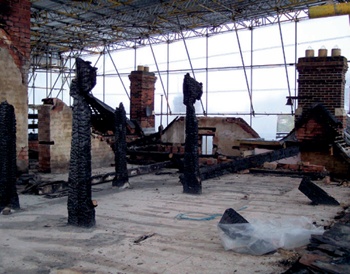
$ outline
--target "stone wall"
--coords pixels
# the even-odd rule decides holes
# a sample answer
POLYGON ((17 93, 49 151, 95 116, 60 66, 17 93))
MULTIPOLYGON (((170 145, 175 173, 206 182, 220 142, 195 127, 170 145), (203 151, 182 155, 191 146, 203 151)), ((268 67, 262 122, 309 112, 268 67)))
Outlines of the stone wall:
MULTIPOLYGON (((65 104, 59 99, 55 98, 56 99, 45 99, 43 104, 38 111, 38 129, 39 151, 39 156, 38 171, 43 172, 59 173, 67 172, 69 168, 70 153, 71 145, 72 123, 72 111, 70 107, 65 104)), ((92 159, 92 168, 107 167, 111 166, 114 162, 114 154, 112 149, 107 142, 109 140, 97 135, 92 135, 91 139, 92 159)))
POLYGON ((0 93, 0 102, 6 101, 15 107, 17 137, 16 141, 17 159, 17 169, 21 172, 26 172, 28 168, 28 125, 27 84, 28 72, 30 61, 30 0, 25 0, 15 1, 5 0, 0 2, 0 93))

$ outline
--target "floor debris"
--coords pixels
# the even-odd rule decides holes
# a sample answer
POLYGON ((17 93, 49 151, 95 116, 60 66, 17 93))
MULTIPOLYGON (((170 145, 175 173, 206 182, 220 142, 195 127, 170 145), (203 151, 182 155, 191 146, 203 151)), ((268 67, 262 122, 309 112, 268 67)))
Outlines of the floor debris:
POLYGON ((138 244, 147 239, 154 236, 155 234, 156 233, 152 233, 150 234, 146 234, 141 236, 135 240, 134 241, 135 244, 138 244))
POLYGON ((310 242, 307 248, 309 252, 301 256, 301 258, 288 270, 284 274, 304 273, 306 274, 310 273, 315 274, 327 273, 340 274, 350 273, 350 213, 347 207, 346 212, 341 219, 322 235, 312 235, 310 242))

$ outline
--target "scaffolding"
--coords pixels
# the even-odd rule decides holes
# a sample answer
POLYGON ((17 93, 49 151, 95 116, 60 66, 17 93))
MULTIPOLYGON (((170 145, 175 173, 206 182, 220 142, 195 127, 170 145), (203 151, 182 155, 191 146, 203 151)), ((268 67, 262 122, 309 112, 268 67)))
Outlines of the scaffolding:
POLYGON ((165 114, 167 126, 171 117, 184 114, 172 109, 170 102, 174 75, 183 75, 188 72, 195 76, 200 75, 204 85, 204 95, 198 111, 199 115, 231 115, 248 117, 251 127, 255 116, 264 115, 294 115, 296 104, 292 105, 287 113, 255 111, 253 102, 254 86, 254 70, 265 68, 283 68, 285 72, 286 90, 283 91, 285 96, 296 96, 297 77, 295 67, 297 62, 298 40, 298 23, 308 18, 308 8, 326 3, 327 1, 280 0, 258 1, 251 0, 237 1, 192 0, 170 1, 128 0, 123 1, 101 0, 70 1, 58 0, 32 0, 31 15, 31 66, 29 78, 29 99, 35 114, 35 105, 40 104, 37 98, 55 97, 65 101, 70 105, 69 86, 74 74, 74 58, 78 56, 92 61, 94 66, 98 66, 98 80, 101 84, 100 89, 102 93, 97 95, 105 103, 107 95, 108 78, 112 77, 119 80, 118 84, 120 101, 130 100, 130 96, 127 88, 128 74, 137 68, 139 51, 149 50, 157 79, 158 101, 161 106, 155 113, 163 124, 165 114), (238 71, 243 72, 245 86, 242 90, 249 99, 249 111, 214 112, 209 109, 210 93, 215 92, 209 89, 211 72, 238 71), (279 49, 283 56, 282 62, 277 63, 255 64, 254 32, 257 28, 272 25, 279 26, 279 49), (214 67, 209 64, 210 55, 209 46, 211 38, 221 34, 234 35, 237 45, 236 52, 240 57, 240 63, 214 67), (286 60, 285 39, 282 27, 286 22, 294 24, 294 61, 286 60), (205 64, 200 66, 194 64, 193 52, 188 45, 196 38, 202 38, 205 64), (170 49, 172 45, 181 43, 186 54, 183 67, 177 68, 171 67, 174 51, 170 49), (123 68, 116 55, 126 53, 130 56, 128 66, 123 68), (242 46, 241 37, 244 32, 250 32, 250 44, 248 49, 242 46), (166 57, 160 60, 156 50, 157 45, 164 45, 166 49, 166 57), (163 113, 163 100, 165 100, 165 109, 163 113))

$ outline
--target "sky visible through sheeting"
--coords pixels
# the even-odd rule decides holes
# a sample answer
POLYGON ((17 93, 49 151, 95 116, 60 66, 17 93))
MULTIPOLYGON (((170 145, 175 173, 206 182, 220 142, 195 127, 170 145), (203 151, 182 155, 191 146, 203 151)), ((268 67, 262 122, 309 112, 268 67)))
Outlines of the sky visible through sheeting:
MULTIPOLYGON (((320 19, 305 20, 297 23, 297 29, 294 22, 281 24, 282 34, 289 81, 287 79, 281 42, 280 30, 278 24, 256 28, 252 30, 242 30, 238 31, 249 88, 252 93, 252 104, 256 115, 252 118, 248 115, 251 107, 246 80, 235 32, 229 32, 205 38, 186 39, 186 47, 182 41, 166 44, 152 45, 154 56, 149 46, 141 47, 136 50, 122 50, 111 53, 113 63, 108 54, 97 62, 98 56, 89 56, 84 60, 90 60, 98 69, 97 85, 92 91, 95 96, 114 108, 122 102, 128 114, 130 106, 126 92, 130 94, 130 82, 127 76, 139 65, 148 66, 150 71, 155 73, 157 77, 155 99, 156 129, 159 125, 161 120, 164 127, 178 115, 185 114, 185 107, 182 103, 182 85, 184 76, 188 71, 192 77, 191 67, 192 63, 196 80, 203 83, 203 94, 202 99, 203 107, 210 116, 224 115, 244 118, 262 138, 269 140, 276 138, 277 120, 278 114, 291 113, 291 107, 286 105, 286 96, 296 94, 297 77, 294 64, 298 58, 305 56, 305 50, 313 48, 316 57, 320 48, 327 48, 329 57, 333 48, 340 48, 343 56, 350 60, 350 33, 349 16, 339 16, 320 19), (169 108, 174 115, 161 115, 167 113, 165 95, 168 91, 169 108), (169 64, 167 60, 167 47, 169 47, 169 64), (191 64, 187 55, 186 48, 191 59, 191 64), (105 68, 105 78, 103 78, 103 68, 105 68), (120 79, 114 66, 115 65, 120 75, 120 79), (157 65, 161 74, 157 73, 157 65), (206 52, 208 48, 208 59, 206 52)), ((41 104, 41 98, 46 98, 45 89, 38 89, 34 92, 29 89, 29 103, 41 104)), ((345 109, 349 113, 349 93, 350 73, 347 72, 346 79, 345 109)), ((69 86, 57 96, 68 104, 72 104, 69 95, 69 86)), ((46 86, 46 77, 43 73, 37 76, 35 86, 46 86)), ((196 106, 197 115, 203 115, 202 105, 198 102, 196 106)), ((53 91, 52 97, 57 97, 53 91)))

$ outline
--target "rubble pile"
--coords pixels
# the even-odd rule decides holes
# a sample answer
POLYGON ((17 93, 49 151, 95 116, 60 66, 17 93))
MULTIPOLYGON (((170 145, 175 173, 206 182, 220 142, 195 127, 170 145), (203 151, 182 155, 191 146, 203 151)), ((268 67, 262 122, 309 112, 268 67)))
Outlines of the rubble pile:
POLYGON ((308 252, 302 255, 298 261, 288 270, 283 274, 301 273, 305 274, 336 273, 350 273, 350 212, 348 207, 345 207, 343 211, 339 215, 335 217, 336 223, 322 235, 312 235, 310 242, 307 248, 308 252))

